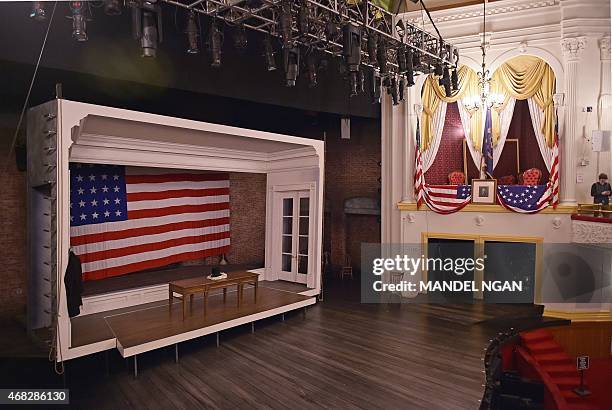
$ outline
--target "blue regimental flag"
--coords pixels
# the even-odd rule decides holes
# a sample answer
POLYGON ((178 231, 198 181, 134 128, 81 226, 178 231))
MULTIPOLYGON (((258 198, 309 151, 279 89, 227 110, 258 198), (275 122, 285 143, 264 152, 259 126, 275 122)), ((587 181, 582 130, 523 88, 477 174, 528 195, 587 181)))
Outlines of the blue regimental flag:
POLYGON ((491 111, 489 107, 487 107, 486 117, 484 129, 484 137, 482 149, 482 169, 487 178, 493 178, 493 152, 492 129, 492 124, 491 111))

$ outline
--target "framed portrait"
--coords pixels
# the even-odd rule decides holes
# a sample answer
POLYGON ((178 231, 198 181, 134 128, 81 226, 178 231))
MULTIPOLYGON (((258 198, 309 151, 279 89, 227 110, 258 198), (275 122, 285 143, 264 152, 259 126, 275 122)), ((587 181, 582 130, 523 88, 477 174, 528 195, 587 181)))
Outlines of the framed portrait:
POLYGON ((497 196, 496 194, 497 186, 497 181, 494 179, 472 179, 472 203, 483 204, 495 204, 497 196))

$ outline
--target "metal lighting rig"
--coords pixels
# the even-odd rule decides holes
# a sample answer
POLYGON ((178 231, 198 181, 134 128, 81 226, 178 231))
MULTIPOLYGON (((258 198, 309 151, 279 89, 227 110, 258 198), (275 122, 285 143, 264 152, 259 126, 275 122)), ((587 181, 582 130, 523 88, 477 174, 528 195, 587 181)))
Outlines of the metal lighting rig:
POLYGON ((410 68, 416 73, 431 73, 437 65, 449 68, 457 68, 458 60, 458 52, 453 46, 447 43, 439 36, 433 35, 410 23, 400 19, 395 15, 369 1, 359 0, 340 1, 336 0, 162 0, 163 2, 197 12, 215 19, 223 20, 231 26, 241 26, 277 37, 281 40, 284 48, 304 47, 321 51, 341 58, 346 55, 344 40, 344 28, 348 26, 359 32, 361 39, 359 46, 361 53, 360 64, 377 68, 376 57, 371 58, 369 54, 375 44, 379 45, 384 42, 389 71, 380 75, 384 77, 406 74, 399 71, 398 53, 406 53, 409 48, 413 63, 410 68))

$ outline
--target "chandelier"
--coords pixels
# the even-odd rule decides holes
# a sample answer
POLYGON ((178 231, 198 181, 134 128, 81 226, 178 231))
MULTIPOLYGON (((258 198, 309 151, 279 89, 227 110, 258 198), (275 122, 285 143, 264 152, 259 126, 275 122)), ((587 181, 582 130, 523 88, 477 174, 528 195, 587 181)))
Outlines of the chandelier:
POLYGON ((463 100, 463 104, 466 109, 471 112, 474 112, 482 108, 498 107, 504 103, 504 96, 501 94, 491 92, 491 82, 492 82, 490 70, 486 67, 486 51, 488 50, 490 43, 490 35, 486 31, 486 6, 487 0, 483 0, 483 32, 480 40, 481 44, 480 45, 482 56, 481 70, 477 74, 478 77, 479 95, 466 96, 463 100))

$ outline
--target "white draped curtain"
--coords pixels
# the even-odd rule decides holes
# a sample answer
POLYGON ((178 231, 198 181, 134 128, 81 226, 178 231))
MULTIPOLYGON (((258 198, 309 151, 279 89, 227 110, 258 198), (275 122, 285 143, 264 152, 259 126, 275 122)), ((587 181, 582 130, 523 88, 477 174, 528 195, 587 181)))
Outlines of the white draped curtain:
POLYGON ((504 108, 499 112, 500 128, 500 134, 496 144, 493 150, 493 168, 495 168, 501 156, 508 133, 510 125, 512 120, 516 99, 510 96, 504 108))
POLYGON ((546 138, 542 131, 542 124, 544 120, 544 113, 543 111, 536 102, 533 97, 527 99, 533 129, 543 159, 548 171, 550 172, 553 154, 553 149, 549 147, 546 141, 546 138))
MULTIPOLYGON (((478 170, 480 167, 482 156, 480 149, 482 145, 482 135, 479 136, 478 146, 476 146, 472 138, 467 137, 471 135, 470 130, 470 121, 471 115, 467 109, 465 108, 461 99, 457 99, 457 104, 464 133, 468 149, 470 153, 472 159, 478 170)), ((485 118, 483 115, 483 120, 485 118)))
POLYGON ((443 101, 440 101, 439 105, 432 117, 431 124, 432 139, 430 144, 426 150, 422 152, 423 172, 424 173, 429 169, 434 162, 440 145, 446 117, 447 107, 447 103, 443 101))

